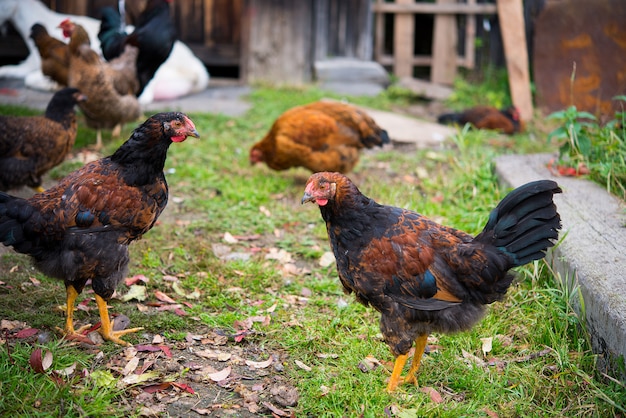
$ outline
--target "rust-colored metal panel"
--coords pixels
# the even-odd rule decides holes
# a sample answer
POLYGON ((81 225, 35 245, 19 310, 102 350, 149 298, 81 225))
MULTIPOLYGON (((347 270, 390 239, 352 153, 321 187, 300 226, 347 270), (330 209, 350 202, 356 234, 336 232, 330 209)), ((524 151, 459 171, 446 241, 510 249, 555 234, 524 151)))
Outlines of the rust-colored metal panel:
POLYGON ((626 94, 626 6, 623 0, 549 0, 536 21, 534 43, 534 77, 536 88, 536 101, 539 108, 546 114, 563 109, 573 104, 580 110, 585 110, 597 115, 603 120, 610 118, 616 110, 621 109, 618 103, 612 100, 613 96, 626 94), (575 65, 575 72, 573 82, 572 76, 575 65))

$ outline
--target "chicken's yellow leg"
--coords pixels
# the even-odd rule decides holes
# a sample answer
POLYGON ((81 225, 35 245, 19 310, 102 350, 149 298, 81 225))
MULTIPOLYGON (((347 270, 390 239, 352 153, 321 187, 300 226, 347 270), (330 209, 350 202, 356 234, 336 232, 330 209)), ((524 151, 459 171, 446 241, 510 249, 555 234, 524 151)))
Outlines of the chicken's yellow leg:
POLYGON ((78 293, 72 285, 68 285, 66 288, 66 321, 64 331, 65 335, 70 335, 75 334, 73 323, 73 317, 74 305, 75 301, 78 296, 78 293))
POLYGON ((96 302, 98 306, 101 320, 101 327, 99 331, 102 336, 105 340, 111 341, 118 344, 126 346, 130 346, 131 344, 127 342, 122 340, 120 337, 126 334, 136 332, 143 329, 142 327, 129 329, 118 331, 113 331, 113 325, 110 320, 108 312, 107 303, 103 298, 98 295, 95 295, 96 302))
POLYGON ((408 354, 400 355, 396 358, 392 374, 390 378, 386 389, 388 393, 394 392, 400 382, 401 374, 404 366, 408 358, 408 354))
POLYGON ((422 334, 416 338, 415 343, 416 344, 415 349, 414 355, 411 366, 404 381, 406 383, 413 383, 417 386, 417 381, 416 374, 420 366, 421 361, 427 342, 428 334, 422 334))
POLYGON ((66 287, 66 305, 65 309, 66 315, 66 319, 65 326, 63 332, 66 337, 70 338, 77 336, 82 336, 81 332, 90 327, 90 325, 86 325, 82 327, 76 331, 73 325, 73 319, 74 305, 77 298, 79 294, 76 290, 71 284, 66 287))

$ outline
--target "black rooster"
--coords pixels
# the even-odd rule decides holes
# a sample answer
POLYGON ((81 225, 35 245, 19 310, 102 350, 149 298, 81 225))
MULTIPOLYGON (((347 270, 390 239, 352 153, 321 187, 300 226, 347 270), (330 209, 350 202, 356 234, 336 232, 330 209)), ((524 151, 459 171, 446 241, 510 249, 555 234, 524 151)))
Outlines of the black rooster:
POLYGON ((102 53, 106 60, 110 60, 122 54, 126 45, 132 45, 139 49, 137 60, 137 76, 140 86, 135 96, 139 97, 158 69, 169 57, 177 37, 175 27, 170 15, 170 0, 148 0, 146 7, 139 17, 134 31, 128 34, 122 30, 122 20, 120 14, 109 6, 102 9, 101 25, 98 37, 101 43, 102 53))

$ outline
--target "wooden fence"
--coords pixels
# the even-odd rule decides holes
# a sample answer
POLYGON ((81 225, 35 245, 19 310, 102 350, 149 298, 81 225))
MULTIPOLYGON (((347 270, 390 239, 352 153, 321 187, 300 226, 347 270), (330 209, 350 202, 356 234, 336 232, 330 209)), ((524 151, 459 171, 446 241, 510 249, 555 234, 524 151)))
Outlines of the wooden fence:
POLYGON ((434 3, 417 3, 413 0, 396 0, 393 4, 384 0, 376 0, 373 6, 375 17, 376 33, 374 43, 374 59, 383 65, 392 67, 392 72, 399 77, 414 77, 414 67, 431 67, 430 76, 432 82, 451 85, 458 67, 475 68, 476 15, 494 14, 498 11, 495 4, 478 3, 474 0, 467 0, 467 3, 458 3, 454 0, 438 0, 434 3), (432 55, 414 55, 415 14, 429 14, 434 16, 432 55), (464 53, 460 56, 457 51, 457 15, 465 17, 464 53), (386 53, 384 46, 389 43, 388 35, 392 36, 393 54, 386 53), (393 26, 393 31, 384 26, 389 23, 393 26), (385 19, 388 14, 393 15, 393 19, 385 19))

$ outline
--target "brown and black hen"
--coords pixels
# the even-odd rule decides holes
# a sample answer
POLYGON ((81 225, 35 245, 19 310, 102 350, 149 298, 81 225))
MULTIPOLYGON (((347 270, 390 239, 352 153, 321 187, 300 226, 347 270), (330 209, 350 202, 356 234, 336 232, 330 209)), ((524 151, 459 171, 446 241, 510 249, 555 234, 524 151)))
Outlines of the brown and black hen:
POLYGON ((48 104, 44 116, 0 116, 0 190, 4 191, 26 185, 39 192, 43 191, 42 185, 42 176, 52 168, 60 164, 71 150, 75 143, 77 132, 77 119, 74 107, 79 103, 85 101, 86 97, 76 88, 64 88, 55 93, 48 104))
POLYGON ((111 156, 92 162, 61 180, 58 185, 29 199, 22 199, 0 192, 0 241, 7 246, 11 246, 18 252, 31 256, 36 267, 45 274, 64 281, 67 294, 66 320, 64 332, 69 338, 82 338, 73 325, 73 309, 75 300, 90 279, 101 318, 100 332, 104 339, 120 344, 129 345, 119 337, 139 329, 114 331, 108 314, 107 303, 127 271, 129 260, 128 246, 133 241, 139 239, 152 228, 166 205, 168 198, 168 188, 163 171, 168 149, 172 142, 183 142, 188 136, 199 137, 192 121, 184 114, 177 112, 155 114, 135 129, 129 139, 111 156))
POLYGON ((489 106, 475 106, 475 107, 456 113, 448 113, 439 115, 438 122, 442 124, 453 124, 464 125, 468 123, 479 129, 486 129, 495 130, 507 134, 512 134, 522 132, 524 127, 523 123, 521 120, 519 111, 516 107, 512 106, 503 109, 499 109, 489 106))
POLYGON ((386 131, 379 127, 371 117, 358 107, 339 102, 319 101, 305 105, 295 107, 283 113, 275 122, 265 137, 251 148, 249 157, 251 164, 264 162, 273 170, 284 170, 294 167, 304 167, 313 172, 327 171, 350 172, 358 161, 361 150, 389 143, 389 137, 386 131))
POLYGON ((381 313, 380 330, 396 359, 387 390, 394 391, 400 382, 402 370, 414 341, 417 345, 411 367, 404 382, 417 383, 416 376, 428 336, 431 332, 450 333, 469 329, 484 315, 485 305, 502 299, 514 277, 508 270, 544 257, 546 249, 553 246, 560 228, 560 217, 553 202, 553 194, 562 192, 555 182, 546 180, 529 183, 510 192, 491 213, 483 231, 475 237, 461 231, 440 225, 413 211, 379 204, 362 194, 348 178, 338 173, 319 173, 311 175, 301 202, 316 202, 325 221, 331 246, 335 256, 339 277, 346 292, 354 294, 359 302, 370 305, 381 313))
POLYGON ((30 37, 34 42, 38 50, 41 57, 41 67, 42 73, 50 78, 62 86, 68 86, 69 52, 68 44, 50 35, 44 25, 37 23, 31 27, 31 32, 30 37))
MULTIPOLYGON (((88 34, 83 27, 67 19, 60 24, 66 36, 70 36, 69 48, 70 62, 68 77, 68 86, 79 88, 89 99, 79 104, 89 127, 97 130, 97 149, 102 147, 101 129, 119 129, 122 124, 136 120, 141 114, 140 104, 130 88, 121 89, 116 76, 129 77, 128 84, 136 83, 135 70, 122 72, 116 71, 112 72, 110 66, 102 60, 98 53, 91 48, 88 34)), ((136 54, 136 50, 127 52, 136 54)))

